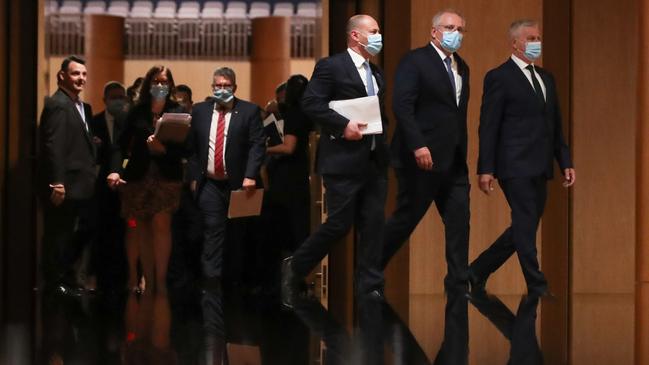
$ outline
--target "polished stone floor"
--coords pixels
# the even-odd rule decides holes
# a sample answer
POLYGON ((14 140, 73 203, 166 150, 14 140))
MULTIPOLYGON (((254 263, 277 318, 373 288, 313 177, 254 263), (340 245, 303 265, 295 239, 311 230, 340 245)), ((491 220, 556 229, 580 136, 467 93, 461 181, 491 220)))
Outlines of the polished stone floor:
MULTIPOLYGON (((172 290, 168 295, 103 293, 78 295, 35 292, 39 304, 36 327, 38 349, 35 361, 39 364, 281 364, 401 364, 406 365, 433 364, 464 365, 518 364, 523 365, 548 364, 548 354, 540 340, 540 306, 554 299, 511 295, 505 296, 487 295, 468 298, 462 289, 445 295, 421 295, 409 297, 409 319, 402 319, 390 304, 390 300, 358 299, 355 308, 355 323, 346 326, 315 299, 297 299, 292 310, 282 307, 277 296, 233 289, 206 292, 195 289, 172 290)), ((575 296, 572 301, 583 309, 574 312, 571 322, 572 337, 568 356, 570 364, 632 364, 632 345, 623 340, 633 336, 632 296, 598 296, 575 296), (598 328, 602 323, 609 327, 598 328)))

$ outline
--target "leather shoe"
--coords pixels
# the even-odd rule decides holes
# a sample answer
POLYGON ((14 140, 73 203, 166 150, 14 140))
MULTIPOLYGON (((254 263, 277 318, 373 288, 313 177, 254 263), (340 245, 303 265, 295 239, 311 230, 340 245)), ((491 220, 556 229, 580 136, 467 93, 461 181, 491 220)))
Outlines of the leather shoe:
POLYGON ((292 256, 283 260, 281 274, 282 272, 281 285, 281 301, 284 306, 289 308, 293 308, 293 303, 295 298, 299 295, 300 289, 302 282, 302 278, 298 277, 295 273, 292 268, 292 256))
POLYGON ((470 292, 473 293, 485 293, 486 291, 486 284, 487 278, 481 278, 476 275, 473 271, 469 270, 468 273, 468 278, 470 286, 470 292))

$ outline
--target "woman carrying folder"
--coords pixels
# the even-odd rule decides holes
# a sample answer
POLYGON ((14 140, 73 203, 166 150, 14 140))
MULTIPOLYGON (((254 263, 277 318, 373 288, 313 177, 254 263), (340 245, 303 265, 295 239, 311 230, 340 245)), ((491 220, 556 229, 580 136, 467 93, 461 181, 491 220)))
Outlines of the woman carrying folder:
POLYGON ((183 144, 163 143, 154 136, 156 123, 164 113, 182 112, 181 107, 172 97, 175 86, 171 70, 163 66, 154 66, 147 73, 142 84, 139 98, 127 116, 125 129, 119 140, 119 148, 113 150, 110 174, 106 180, 111 188, 120 188, 122 203, 122 215, 128 222, 126 246, 129 268, 128 289, 135 291, 144 291, 143 281, 138 281, 136 268, 138 255, 141 263, 143 275, 149 288, 161 293, 166 292, 166 276, 172 241, 171 230, 171 215, 179 206, 183 174, 182 159, 186 154, 183 144))

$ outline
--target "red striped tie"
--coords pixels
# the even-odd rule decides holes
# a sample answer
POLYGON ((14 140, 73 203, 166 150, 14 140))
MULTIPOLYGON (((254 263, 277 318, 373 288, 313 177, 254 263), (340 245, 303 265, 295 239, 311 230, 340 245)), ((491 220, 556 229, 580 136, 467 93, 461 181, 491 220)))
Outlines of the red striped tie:
POLYGON ((220 110, 217 123, 217 132, 215 144, 215 149, 214 166, 215 176, 219 179, 225 179, 225 172, 223 159, 224 155, 223 152, 224 142, 225 120, 225 112, 220 110))

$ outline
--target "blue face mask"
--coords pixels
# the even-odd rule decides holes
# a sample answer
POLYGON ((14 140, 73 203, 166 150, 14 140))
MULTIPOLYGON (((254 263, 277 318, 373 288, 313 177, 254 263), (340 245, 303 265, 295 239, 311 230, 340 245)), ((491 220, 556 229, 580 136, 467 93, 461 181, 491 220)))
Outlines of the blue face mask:
POLYGON ((530 60, 533 61, 537 60, 541 55, 542 49, 542 43, 539 41, 535 42, 528 42, 526 43, 526 47, 524 53, 525 57, 530 60))
POLYGON ((150 91, 152 98, 157 100, 164 99, 169 95, 169 86, 167 85, 162 85, 156 84, 158 85, 152 85, 150 91))
POLYGON ((371 55, 374 56, 378 54, 381 50, 383 46, 382 41, 382 35, 380 34, 371 34, 367 36, 367 45, 364 45, 365 50, 371 55))
POLYGON ((443 35, 441 43, 442 48, 452 53, 456 52, 461 46, 463 35, 458 31, 456 30, 452 32, 443 32, 443 35))
POLYGON ((215 88, 213 91, 213 95, 216 100, 221 104, 226 104, 233 100, 234 96, 232 88, 215 88))

